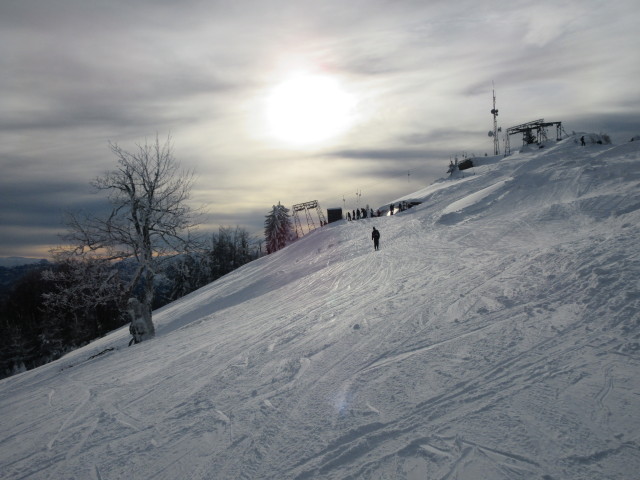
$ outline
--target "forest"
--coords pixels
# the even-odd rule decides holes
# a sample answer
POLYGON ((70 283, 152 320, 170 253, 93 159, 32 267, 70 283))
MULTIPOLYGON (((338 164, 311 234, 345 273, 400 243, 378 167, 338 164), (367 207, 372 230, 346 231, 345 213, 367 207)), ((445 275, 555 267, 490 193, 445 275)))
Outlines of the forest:
MULTIPOLYGON (((0 379, 45 364, 130 322, 124 307, 129 296, 126 287, 135 272, 135 262, 129 261, 111 262, 98 259, 64 259, 53 262, 44 261, 39 263, 9 268, 0 267, 0 379)), ((158 308, 186 295, 261 256, 262 239, 253 238, 245 229, 238 227, 220 227, 217 233, 212 234, 209 243, 198 251, 157 260, 158 274, 154 277, 155 294, 153 308, 158 308)), ((134 291, 139 296, 142 292, 134 291)))

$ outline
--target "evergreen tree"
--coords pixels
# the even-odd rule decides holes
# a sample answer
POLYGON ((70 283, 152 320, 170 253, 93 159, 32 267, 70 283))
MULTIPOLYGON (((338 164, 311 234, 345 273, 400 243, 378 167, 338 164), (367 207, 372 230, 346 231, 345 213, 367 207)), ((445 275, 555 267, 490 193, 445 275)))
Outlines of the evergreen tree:
POLYGON ((211 235, 211 242, 209 246, 203 246, 201 250, 191 252, 177 257, 170 262, 165 270, 166 282, 161 292, 163 304, 181 297, 223 276, 260 256, 257 238, 253 239, 245 229, 238 227, 233 228, 220 226, 217 234, 211 235), (256 246, 252 252, 252 245, 256 246))
POLYGON ((265 233, 267 253, 272 253, 286 246, 287 243, 291 237, 292 227, 291 220, 288 213, 290 210, 283 206, 279 202, 277 206, 274 205, 271 212, 266 216, 265 225, 265 233))

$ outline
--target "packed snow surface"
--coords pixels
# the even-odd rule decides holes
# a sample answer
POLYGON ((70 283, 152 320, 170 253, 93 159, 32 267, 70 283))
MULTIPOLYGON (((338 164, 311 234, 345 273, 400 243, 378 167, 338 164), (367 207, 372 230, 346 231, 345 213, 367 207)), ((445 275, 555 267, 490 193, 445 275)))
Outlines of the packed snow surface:
POLYGON ((632 479, 640 473, 640 143, 580 146, 574 137, 509 156, 474 159, 475 167, 405 197, 423 201, 420 205, 393 216, 334 223, 269 256, 261 258, 154 313, 157 338, 129 348, 126 327, 46 366, 0 381, 0 470, 3 479, 409 479, 508 480, 632 479), (381 250, 375 253, 371 239, 372 225, 381 231, 381 250))

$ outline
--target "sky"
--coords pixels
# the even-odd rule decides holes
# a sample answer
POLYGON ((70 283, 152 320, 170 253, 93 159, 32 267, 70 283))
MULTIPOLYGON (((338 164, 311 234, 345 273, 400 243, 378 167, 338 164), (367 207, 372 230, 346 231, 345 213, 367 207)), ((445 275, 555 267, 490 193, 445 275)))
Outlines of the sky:
POLYGON ((473 1, 186 1, 8 0, 0 3, 0 256, 44 257, 59 243, 64 211, 103 212, 107 199, 92 190, 91 181, 116 167, 109 141, 133 152, 139 144, 170 137, 176 161, 196 174, 191 201, 195 208, 203 206, 202 232, 216 231, 219 226, 239 226, 262 237, 265 216, 278 201, 286 206, 318 199, 322 208, 369 206, 375 208, 444 176, 450 158, 493 152, 491 107, 495 88, 499 127, 505 128, 532 120, 561 121, 566 131, 607 132, 617 144, 640 132, 640 37, 637 33, 640 11, 636 1, 477 2, 473 1))

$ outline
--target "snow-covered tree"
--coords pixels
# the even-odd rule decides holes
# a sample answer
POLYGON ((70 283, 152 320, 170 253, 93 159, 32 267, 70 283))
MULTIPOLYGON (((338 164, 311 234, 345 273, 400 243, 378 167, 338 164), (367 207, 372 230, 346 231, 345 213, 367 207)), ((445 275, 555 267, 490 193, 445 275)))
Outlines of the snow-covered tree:
POLYGON ((151 317, 154 294, 154 278, 159 260, 189 250, 192 243, 191 232, 196 225, 194 212, 187 203, 193 182, 193 173, 182 171, 173 155, 170 138, 162 145, 157 137, 154 144, 138 145, 137 151, 131 153, 122 149, 116 144, 110 143, 111 150, 117 158, 118 164, 117 168, 96 179, 92 185, 99 191, 106 191, 111 205, 110 211, 106 216, 69 214, 68 223, 69 233, 64 237, 73 247, 73 253, 84 256, 95 256, 112 261, 130 258, 135 260, 137 268, 129 286, 129 292, 142 285, 142 315, 143 331, 137 331, 136 339, 142 340, 153 337, 155 330, 151 317))
POLYGON ((279 202, 277 206, 273 205, 272 210, 266 217, 265 224, 265 233, 267 253, 272 253, 284 247, 291 237, 292 229, 292 224, 288 212, 290 210, 283 206, 279 202))
POLYGON ((251 240, 247 231, 237 226, 234 231, 229 227, 220 226, 217 234, 212 235, 212 245, 208 256, 211 264, 212 272, 218 277, 222 276, 228 273, 250 261, 252 257, 250 250, 250 244, 251 240))
POLYGON ((79 259, 59 257, 54 265, 42 273, 42 279, 50 285, 50 289, 42 294, 45 317, 47 325, 62 325, 69 333, 65 340, 71 345, 89 341, 106 332, 122 325, 119 312, 123 309, 127 294, 117 266, 107 260, 99 259, 79 259))
POLYGON ((156 307, 181 297, 215 280, 260 256, 258 249, 258 240, 251 237, 245 229, 236 226, 234 230, 230 227, 220 226, 217 234, 211 234, 209 245, 203 245, 201 250, 178 256, 169 262, 164 272, 165 283, 158 289, 160 294, 156 301, 156 307))

